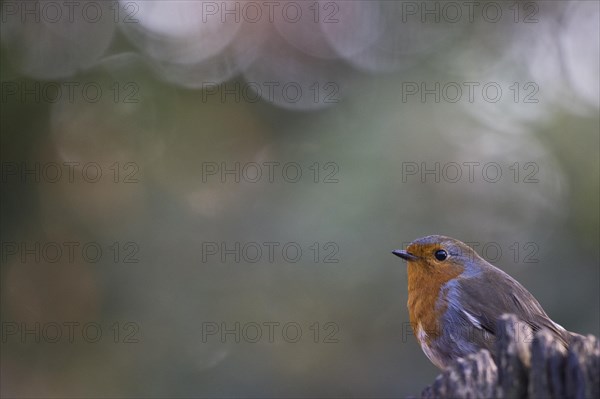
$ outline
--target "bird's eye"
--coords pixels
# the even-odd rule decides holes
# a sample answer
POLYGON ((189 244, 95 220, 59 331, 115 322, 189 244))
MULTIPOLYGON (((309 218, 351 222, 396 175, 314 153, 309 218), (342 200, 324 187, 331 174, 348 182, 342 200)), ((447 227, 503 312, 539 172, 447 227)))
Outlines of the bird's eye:
POLYGON ((439 261, 443 261, 447 259, 448 255, 446 251, 444 250, 437 250, 434 255, 437 260, 439 261))

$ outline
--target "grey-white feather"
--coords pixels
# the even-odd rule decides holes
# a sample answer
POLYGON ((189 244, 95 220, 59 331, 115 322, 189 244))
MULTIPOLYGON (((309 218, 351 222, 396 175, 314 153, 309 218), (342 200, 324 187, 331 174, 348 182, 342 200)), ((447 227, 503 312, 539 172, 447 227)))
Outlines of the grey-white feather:
POLYGON ((475 275, 461 276, 445 285, 447 306, 447 321, 451 323, 468 324, 473 328, 488 334, 478 334, 477 331, 470 333, 475 341, 491 349, 496 333, 496 322, 503 314, 512 313, 531 327, 534 332, 542 328, 547 328, 566 346, 569 341, 569 333, 560 325, 552 321, 535 298, 519 283, 507 274, 487 263, 485 268, 475 275))

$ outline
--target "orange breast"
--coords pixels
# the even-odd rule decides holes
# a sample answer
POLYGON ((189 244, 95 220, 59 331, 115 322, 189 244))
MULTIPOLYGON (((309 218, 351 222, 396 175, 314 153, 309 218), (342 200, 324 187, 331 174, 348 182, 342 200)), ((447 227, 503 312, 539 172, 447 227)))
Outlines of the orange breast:
POLYGON ((446 306, 442 305, 436 309, 436 305, 441 294, 442 286, 462 273, 463 268, 458 266, 446 266, 442 268, 438 268, 416 262, 409 262, 408 267, 408 306, 411 325, 414 333, 420 343, 428 345, 434 339, 440 335, 441 331, 440 319, 446 310, 446 306), (428 342, 421 342, 424 338, 428 342))

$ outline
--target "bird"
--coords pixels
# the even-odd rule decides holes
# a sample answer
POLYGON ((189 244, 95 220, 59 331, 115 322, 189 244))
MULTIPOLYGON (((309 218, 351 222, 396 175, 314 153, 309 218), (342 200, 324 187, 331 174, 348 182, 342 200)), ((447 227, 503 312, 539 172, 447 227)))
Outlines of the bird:
POLYGON ((407 261, 408 289, 408 306, 411 328, 424 353, 435 366, 444 370, 456 359, 486 348, 494 356, 497 320, 504 314, 511 313, 530 326, 533 332, 546 327, 564 347, 568 347, 571 336, 576 334, 568 331, 549 317, 531 293, 516 280, 478 255, 474 250, 461 241, 441 235, 431 235, 414 240, 405 250, 392 250, 393 254, 407 261))

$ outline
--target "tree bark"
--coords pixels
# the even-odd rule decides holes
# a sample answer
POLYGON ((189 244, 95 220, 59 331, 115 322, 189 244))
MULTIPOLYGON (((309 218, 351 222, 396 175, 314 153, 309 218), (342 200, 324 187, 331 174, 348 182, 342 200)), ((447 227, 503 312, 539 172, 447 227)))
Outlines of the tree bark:
POLYGON ((498 322, 495 349, 493 355, 486 350, 458 359, 438 376, 432 385, 424 389, 421 395, 423 399, 442 398, 504 398, 508 399, 527 398, 558 398, 595 399, 600 398, 600 341, 592 335, 584 336, 573 334, 568 348, 564 347, 550 332, 544 329, 534 334, 527 324, 519 320, 513 315, 504 315, 498 322))

